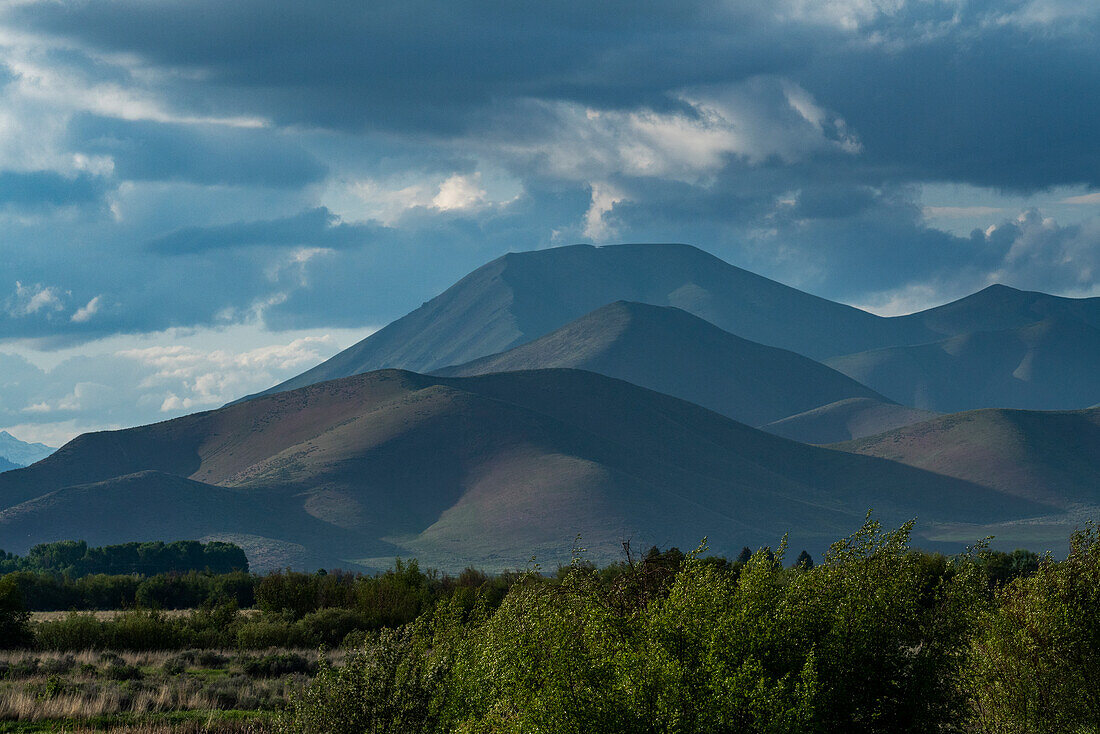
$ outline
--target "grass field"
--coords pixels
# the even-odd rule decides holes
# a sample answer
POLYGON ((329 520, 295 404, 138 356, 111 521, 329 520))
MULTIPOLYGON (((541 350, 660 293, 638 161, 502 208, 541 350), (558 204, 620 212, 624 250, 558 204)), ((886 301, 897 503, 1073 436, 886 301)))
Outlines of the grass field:
MULTIPOLYGON (((39 611, 30 613, 32 623, 51 621, 64 618, 73 612, 67 611, 39 611)), ((100 620, 107 620, 116 618, 121 615, 125 614, 127 610, 95 610, 93 611, 80 611, 76 613, 83 615, 91 615, 100 620)), ((176 610, 165 610, 161 612, 166 618, 181 618, 192 614, 195 609, 180 609, 176 610)), ((238 613, 247 618, 258 616, 261 612, 256 609, 243 609, 238 613)))
MULTIPOLYGON (((0 651, 0 732, 93 731, 174 732, 262 732, 291 693, 307 683, 317 668, 319 653, 315 650, 273 650, 245 653, 228 650, 197 650, 119 653, 92 651, 73 653, 0 651)), ((343 657, 338 650, 329 656, 337 665, 343 657)))

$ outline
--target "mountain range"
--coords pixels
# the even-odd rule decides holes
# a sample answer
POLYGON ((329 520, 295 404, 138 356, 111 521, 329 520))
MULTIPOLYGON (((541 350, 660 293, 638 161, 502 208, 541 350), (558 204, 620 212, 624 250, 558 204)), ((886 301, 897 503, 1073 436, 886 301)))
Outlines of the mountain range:
POLYGON ((259 551, 276 548, 281 563, 299 547, 304 553, 294 562, 382 567, 399 554, 452 570, 471 563, 490 569, 524 566, 533 554, 543 563, 567 561, 570 541, 577 533, 595 561, 617 559, 622 540, 693 547, 707 535, 713 551, 732 554, 744 545, 773 545, 788 531, 793 544, 820 553, 828 542, 857 526, 870 506, 894 524, 918 515, 929 524, 956 521, 990 523, 1052 512, 1055 506, 882 459, 805 445, 762 432, 687 402, 589 371, 553 369, 448 379, 389 369, 331 381, 149 426, 82 435, 36 466, 0 474, 0 533, 9 550, 25 551, 32 543, 78 536, 99 544, 148 537, 236 538, 261 568, 271 566, 259 551))
MULTIPOLYGON (((1064 537, 1076 526, 1097 514, 1097 501, 1100 497, 1100 408, 1075 411, 1035 411, 987 409, 942 416, 860 440, 837 444, 835 448, 898 462, 981 485, 1012 496, 1055 506, 1063 514, 1017 523, 1009 532, 1023 541, 1042 545, 1064 537)), ((992 525, 983 532, 1001 534, 1006 530, 992 525)), ((960 524, 960 532, 973 534, 974 529, 960 524)))
POLYGON ((196 538, 233 540, 247 549, 252 568, 338 566, 374 569, 407 555, 447 570, 476 565, 490 570, 567 560, 576 534, 594 561, 618 559, 622 542, 693 547, 706 535, 713 552, 734 553, 743 546, 774 545, 789 531, 792 546, 815 553, 859 525, 869 507, 888 524, 918 518, 917 543, 956 551, 994 531, 1003 547, 1034 543, 1036 550, 1064 547, 1068 529, 1100 506, 1095 411, 1036 413, 1005 408, 1084 409, 1097 403, 1100 299, 1071 299, 995 286, 958 301, 906 316, 885 318, 798 291, 683 245, 623 245, 604 247, 576 246, 507 255, 478 269, 423 306, 297 378, 219 409, 129 430, 84 434, 33 466, 0 474, 0 547, 18 552, 38 542, 79 537, 100 545, 130 540, 196 538))
POLYGON ((766 346, 737 337, 681 309, 620 301, 603 307, 533 341, 507 351, 434 372, 446 376, 466 376, 535 369, 570 368, 593 371, 692 402, 754 427, 841 400, 860 398, 882 405, 891 401, 850 378, 815 361, 786 350, 766 346))
MULTIPOLYGON (((745 340, 792 351, 818 361, 825 361, 858 381, 864 361, 851 355, 894 347, 926 345, 963 335, 1017 329, 1050 319, 1100 329, 1100 298, 1070 299, 995 285, 958 301, 905 316, 882 317, 806 293, 736 267, 692 246, 658 245, 573 246, 507 254, 470 273, 440 295, 320 365, 264 392, 269 393, 382 368, 431 372, 503 352, 539 338, 612 302, 627 301, 679 308, 745 340)), ((870 383, 869 387, 903 404, 909 397, 898 398, 870 383)), ((990 405, 981 407, 1034 407, 1030 405, 990 405)))
MULTIPOLYGON (((15 466, 6 468, 13 468, 30 465, 44 458, 56 450, 53 448, 40 443, 30 443, 19 440, 6 431, 0 431, 0 458, 15 466)), ((6 470, 0 463, 0 471, 6 470)))

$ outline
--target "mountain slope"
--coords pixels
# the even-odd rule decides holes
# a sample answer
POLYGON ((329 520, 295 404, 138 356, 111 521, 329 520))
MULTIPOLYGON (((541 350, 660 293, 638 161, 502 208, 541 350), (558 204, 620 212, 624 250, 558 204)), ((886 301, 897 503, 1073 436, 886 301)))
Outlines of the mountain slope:
POLYGON ((1010 330, 1052 319, 1077 322, 1100 329, 1100 298, 1073 299, 1038 292, 1024 291, 1000 284, 995 284, 969 296, 947 304, 912 314, 894 318, 895 322, 913 330, 924 330, 942 336, 948 336, 977 332, 1010 330))
POLYGON ((464 376, 547 368, 573 368, 593 371, 689 401, 749 425, 760 425, 846 398, 865 398, 887 402, 882 396, 830 368, 789 351, 768 347, 736 337, 680 309, 620 301, 598 309, 536 340, 505 352, 434 372, 443 376, 464 376))
POLYGON ((27 466, 38 461, 52 453, 55 449, 40 443, 30 443, 19 440, 6 431, 0 431, 0 458, 5 459, 17 466, 27 466))
POLYGON ((828 359, 825 363, 900 403, 938 412, 956 412, 986 407, 1050 410, 1081 408, 1095 404, 1100 396, 1100 330, 1087 324, 1060 317, 1005 331, 971 333, 924 345, 883 349, 828 359))
POLYGON ((18 468, 21 468, 21 465, 12 462, 0 456, 0 472, 3 472, 18 468))
POLYGON ((933 418, 935 413, 906 407, 895 403, 867 398, 850 398, 825 405, 760 426, 762 430, 797 441, 816 444, 835 443, 874 435, 897 428, 933 418))
POLYGON ((857 441, 839 444, 834 448, 901 462, 947 476, 957 477, 1015 496, 1054 505, 1066 511, 1080 505, 1100 505, 1100 408, 1079 411, 1045 412, 986 409, 944 416, 857 441))
POLYGON ((450 379, 389 370, 324 383, 154 425, 82 436, 37 465, 0 475, 0 523, 18 553, 60 523, 70 535, 125 534, 121 525, 102 522, 102 518, 163 518, 157 532, 173 538, 188 533, 246 538, 251 556, 261 547, 298 547, 333 564, 359 560, 367 567, 388 566, 394 555, 415 556, 444 568, 523 566, 535 553, 544 564, 566 559, 573 536, 580 532, 595 561, 616 559, 622 540, 691 546, 707 535, 715 552, 732 553, 744 545, 774 544, 788 530, 794 544, 820 552, 826 543, 855 527, 872 505, 888 523, 918 516, 929 523, 958 518, 985 523, 1045 513, 1047 506, 884 460, 802 445, 764 433, 686 402, 591 372, 558 369, 450 379), (189 493, 198 499, 189 505, 176 498, 189 493))

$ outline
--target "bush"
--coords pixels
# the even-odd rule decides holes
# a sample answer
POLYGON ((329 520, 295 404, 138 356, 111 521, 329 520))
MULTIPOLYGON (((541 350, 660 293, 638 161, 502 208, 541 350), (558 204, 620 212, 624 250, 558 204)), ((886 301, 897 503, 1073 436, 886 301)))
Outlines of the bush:
POLYGON ((300 734, 359 734, 366 732, 405 734, 440 731, 432 705, 432 696, 441 680, 432 675, 428 666, 429 655, 423 641, 406 628, 401 630, 383 630, 370 647, 354 652, 340 669, 333 667, 322 657, 316 678, 298 694, 292 697, 278 730, 300 734))

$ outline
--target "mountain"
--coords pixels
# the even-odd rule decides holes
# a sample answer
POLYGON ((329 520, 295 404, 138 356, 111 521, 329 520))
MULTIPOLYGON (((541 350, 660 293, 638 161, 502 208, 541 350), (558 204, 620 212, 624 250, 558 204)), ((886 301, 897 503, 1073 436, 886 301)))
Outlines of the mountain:
POLYGON ((253 567, 337 565, 379 569, 400 555, 452 570, 472 563, 489 569, 525 566, 533 554, 545 565, 565 560, 576 533, 598 563, 618 558, 622 540, 692 547, 706 534, 713 552, 734 553, 744 545, 773 545, 789 530, 793 546, 820 553, 828 542, 858 526, 869 506, 891 524, 919 515, 925 528, 956 518, 982 524, 1048 513, 1048 505, 877 458, 804 445, 764 433, 682 400, 587 371, 556 369, 447 379, 391 369, 335 380, 145 427, 81 435, 42 462, 0 476, 0 532, 6 550, 22 552, 35 543, 77 536, 108 544, 157 535, 166 540, 186 537, 231 538, 245 547, 253 567))
POLYGON ((1047 410, 1076 409, 1095 404, 1100 396, 1100 328, 1059 315, 1025 326, 1002 331, 974 332, 929 344, 876 350, 824 360, 827 364, 898 402, 918 408, 949 413, 987 407, 1047 410))
POLYGON ((419 308, 316 367, 265 392, 275 392, 387 367, 429 372, 507 350, 544 335, 607 304, 621 300, 678 307, 743 338, 817 358, 860 351, 875 346, 897 343, 886 337, 885 320, 863 311, 813 296, 736 267, 690 245, 635 245, 597 246, 579 245, 507 254, 474 271, 419 308))
POLYGON ((897 461, 948 476, 957 477, 1016 496, 1068 509, 1080 505, 1100 504, 1100 409, 1058 412, 986 409, 941 416, 871 437, 836 445, 843 450, 897 461))
POLYGON ((16 438, 6 431, 0 431, 0 459, 4 459, 18 466, 27 466, 44 458, 56 450, 53 448, 40 443, 27 443, 16 438))
POLYGON ((898 461, 945 476, 956 477, 1009 495, 1058 507, 1062 514, 1039 519, 980 527, 960 521, 952 533, 947 525, 939 538, 944 541, 981 534, 1008 535, 1037 547, 1053 538, 1068 536, 1068 532, 1100 514, 1100 408, 1076 411, 1052 412, 988 409, 943 416, 868 438, 835 445, 836 449, 898 461))
POLYGON ((887 402, 883 397, 845 376, 801 355, 741 339, 681 309, 620 301, 600 308, 542 337, 508 351, 434 372, 443 376, 465 376, 548 368, 573 368, 593 371, 686 400, 744 423, 757 426, 849 397, 887 402))
POLYGON ((0 456, 0 472, 8 471, 17 468, 21 468, 21 465, 12 462, 0 456))
POLYGON ((946 336, 988 331, 1005 331, 1052 319, 1077 322, 1100 328, 1100 298, 1066 298, 1033 291, 1024 291, 1000 284, 994 284, 974 294, 944 305, 894 319, 896 323, 905 325, 910 330, 924 330, 941 336, 946 336))
POLYGON ((793 440, 815 444, 836 443, 878 434, 897 428, 930 419, 935 413, 906 407, 895 403, 863 397, 844 399, 825 405, 760 426, 764 430, 793 440))

